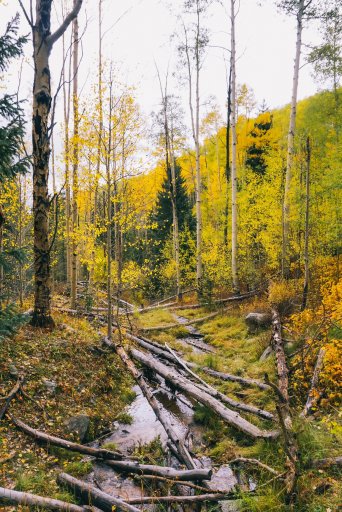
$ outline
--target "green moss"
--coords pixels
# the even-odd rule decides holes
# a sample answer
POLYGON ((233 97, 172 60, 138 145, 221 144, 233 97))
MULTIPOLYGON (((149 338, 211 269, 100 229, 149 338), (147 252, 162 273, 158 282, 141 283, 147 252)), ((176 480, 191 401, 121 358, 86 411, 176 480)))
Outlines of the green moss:
POLYGON ((80 460, 78 461, 73 461, 65 464, 64 466, 64 470, 72 475, 76 477, 81 477, 86 475, 91 472, 92 468, 92 463, 89 461, 80 460))
POLYGON ((132 424, 134 420, 132 416, 128 412, 124 411, 123 411, 116 416, 116 421, 118 421, 123 424, 130 425, 132 424))

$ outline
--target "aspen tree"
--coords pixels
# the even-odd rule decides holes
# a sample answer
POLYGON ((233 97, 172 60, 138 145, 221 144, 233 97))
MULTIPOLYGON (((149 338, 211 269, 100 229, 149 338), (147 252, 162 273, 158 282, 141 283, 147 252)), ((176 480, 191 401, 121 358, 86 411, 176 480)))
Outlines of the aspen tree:
POLYGON ((236 120, 237 103, 236 100, 236 51, 235 28, 235 21, 236 17, 235 6, 236 0, 231 0, 231 67, 231 120, 232 142, 231 184, 232 190, 232 279, 234 291, 239 292, 238 267, 238 237, 237 214, 237 143, 236 120))
POLYGON ((21 3, 24 14, 32 29, 34 70, 33 96, 32 139, 33 165, 33 205, 34 227, 34 263, 35 285, 34 310, 31 322, 32 326, 49 327, 55 325, 51 315, 51 306, 50 257, 51 247, 49 241, 49 213, 50 201, 48 191, 48 184, 50 149, 50 133, 53 127, 49 127, 49 122, 51 107, 51 86, 50 57, 53 46, 62 36, 70 24, 77 16, 84 0, 76 0, 72 9, 55 32, 51 33, 51 18, 52 0, 36 0, 35 9, 36 13, 34 21, 32 13, 28 14, 21 3))
MULTIPOLYGON (((78 252, 77 243, 78 211, 78 176, 79 154, 79 111, 78 104, 79 100, 78 95, 78 89, 79 41, 79 31, 78 20, 76 16, 73 22, 73 161, 72 184, 72 250, 71 273, 71 308, 76 309, 77 293, 77 262, 77 250, 78 252)), ((76 4, 77 0, 74 0, 74 9, 76 4)))

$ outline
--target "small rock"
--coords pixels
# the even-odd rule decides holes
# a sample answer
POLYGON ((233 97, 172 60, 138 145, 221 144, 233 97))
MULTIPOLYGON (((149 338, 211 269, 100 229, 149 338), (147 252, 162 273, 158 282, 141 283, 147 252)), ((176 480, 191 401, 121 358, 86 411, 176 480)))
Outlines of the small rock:
POLYGON ((10 364, 9 367, 9 372, 11 376, 17 378, 19 374, 19 372, 15 365, 14 364, 10 364))
POLYGON ((263 313, 251 312, 245 317, 245 321, 247 325, 250 332, 254 332, 259 328, 266 328, 270 326, 272 321, 272 320, 271 316, 267 313, 263 313))
POLYGON ((55 393, 57 387, 57 383, 55 381, 51 380, 50 380, 43 378, 42 381, 43 384, 50 393, 55 393))
POLYGON ((80 415, 74 416, 69 418, 65 421, 65 425, 66 429, 69 433, 77 434, 78 438, 82 442, 86 440, 89 431, 90 423, 90 417, 84 414, 80 415))

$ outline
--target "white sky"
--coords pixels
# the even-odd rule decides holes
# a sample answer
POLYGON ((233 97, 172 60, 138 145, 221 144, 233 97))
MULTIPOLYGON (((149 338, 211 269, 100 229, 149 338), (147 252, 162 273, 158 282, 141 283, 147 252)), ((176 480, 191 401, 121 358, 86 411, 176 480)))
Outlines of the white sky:
MULTIPOLYGON (((103 44, 104 57, 120 64, 123 79, 136 87, 137 100, 146 116, 157 109, 160 102, 160 95, 154 60, 163 74, 168 67, 178 75, 182 72, 175 56, 175 43, 169 39, 179 23, 175 15, 181 13, 182 0, 103 0, 103 31, 115 25, 106 35, 103 44), (128 10, 126 14, 115 24, 116 20, 128 10), (174 15, 169 8, 171 3, 174 15)), ((295 44, 295 19, 278 13, 273 0, 242 0, 238 16, 236 32, 238 61, 237 66, 237 81, 252 86, 259 105, 264 98, 270 109, 290 102, 295 44)), ((84 28, 85 17, 88 18, 87 30, 83 40, 84 55, 80 70, 80 85, 84 84, 83 95, 87 94, 91 85, 96 79, 97 45, 97 0, 84 0, 80 21, 80 31, 84 28)), ((204 105, 209 96, 215 96, 223 114, 226 98, 226 73, 223 54, 228 57, 228 53, 216 48, 209 48, 201 76, 201 100, 204 105)), ((228 13, 218 2, 214 2, 207 17, 203 22, 211 31, 211 45, 230 47, 230 42, 228 13)), ((310 66, 304 66, 301 70, 299 86, 299 99, 312 94, 318 89, 312 78, 310 66)), ((60 45, 56 45, 51 56, 51 67, 54 84, 58 81, 62 59, 60 45)), ((0 28, 20 6, 17 0, 7 0, 7 5, 0 5, 0 28)), ((21 92, 29 98, 32 90, 32 72, 27 64, 23 69, 21 92)), ((181 95, 184 111, 188 110, 186 84, 179 84, 175 77, 170 84, 170 92, 181 95)), ((318 40, 317 25, 304 30, 304 44, 318 40)), ((22 16, 22 30, 27 33, 30 29, 22 16)), ((29 43, 26 53, 30 64, 31 48, 29 43)), ((18 79, 13 72, 11 79, 15 83, 18 79)), ((56 7, 60 6, 61 0, 55 0, 56 7)), ((230 1, 224 0, 228 10, 230 1)), ((23 0, 27 6, 30 0, 23 0)))

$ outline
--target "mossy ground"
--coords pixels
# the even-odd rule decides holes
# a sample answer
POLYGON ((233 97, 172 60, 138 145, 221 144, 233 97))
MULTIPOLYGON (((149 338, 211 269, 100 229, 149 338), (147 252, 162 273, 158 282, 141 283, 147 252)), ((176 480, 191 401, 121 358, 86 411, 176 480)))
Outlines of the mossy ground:
MULTIPOLYGON (((64 422, 68 417, 80 414, 87 414, 91 418, 89 440, 95 438, 108 429, 116 418, 123 414, 126 405, 132 401, 134 394, 131 390, 132 382, 119 358, 114 353, 102 354, 95 352, 93 347, 100 346, 99 334, 87 321, 54 313, 56 328, 51 331, 34 329, 26 325, 14 338, 5 340, 0 343, 0 396, 5 396, 16 382, 16 378, 10 375, 10 364, 14 365, 20 373, 25 375, 25 392, 35 400, 19 397, 11 403, 9 411, 30 426, 51 434, 71 439, 72 435, 66 432, 64 422), (44 384, 43 379, 56 382, 56 392, 49 391, 44 384)), ((56 483, 56 475, 61 469, 78 476, 88 473, 90 468, 89 462, 84 462, 82 456, 56 448, 46 449, 38 446, 29 437, 17 430, 7 417, 0 423, 0 461, 10 455, 14 456, 8 461, 0 464, 0 485, 20 490, 70 501, 74 500, 72 496, 60 490, 56 483)))

